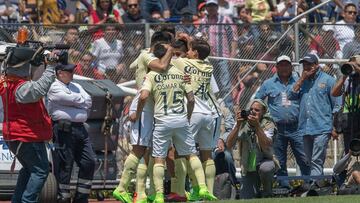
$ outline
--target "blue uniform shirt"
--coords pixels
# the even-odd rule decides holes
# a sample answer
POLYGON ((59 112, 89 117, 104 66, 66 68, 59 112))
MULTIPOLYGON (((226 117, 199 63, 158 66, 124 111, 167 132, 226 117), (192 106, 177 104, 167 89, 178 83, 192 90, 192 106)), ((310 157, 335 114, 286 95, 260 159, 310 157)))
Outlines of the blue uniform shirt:
POLYGON ((331 90, 335 83, 335 79, 329 75, 319 70, 313 79, 309 79, 304 81, 298 93, 292 92, 292 94, 297 95, 300 99, 299 131, 303 135, 317 135, 327 133, 331 133, 333 126, 333 113, 339 111, 342 103, 341 97, 331 97, 331 90))
POLYGON ((267 96, 269 109, 272 118, 278 125, 287 124, 297 125, 299 113, 299 97, 294 97, 290 100, 289 94, 291 94, 292 89, 294 84, 295 84, 298 77, 295 75, 290 76, 289 80, 287 84, 282 83, 280 79, 276 73, 272 78, 266 80, 260 88, 255 97, 255 98, 264 100, 267 96))

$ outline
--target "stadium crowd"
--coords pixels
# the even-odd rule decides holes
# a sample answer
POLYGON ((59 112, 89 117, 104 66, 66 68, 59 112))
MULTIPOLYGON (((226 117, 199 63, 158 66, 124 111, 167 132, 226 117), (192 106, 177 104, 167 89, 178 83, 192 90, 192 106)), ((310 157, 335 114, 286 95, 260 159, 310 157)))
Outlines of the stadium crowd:
MULTIPOLYGON (((133 122, 131 134, 132 151, 125 161, 120 183, 112 195, 122 202, 131 202, 127 187, 132 175, 137 173, 137 201, 146 201, 144 179, 148 173, 153 184, 150 192, 158 203, 164 201, 162 180, 166 161, 172 180, 171 192, 167 199, 176 201, 193 200, 215 200, 213 188, 215 175, 227 172, 233 185, 241 191, 241 198, 271 197, 272 183, 273 175, 287 176, 287 150, 289 142, 302 175, 322 175, 328 142, 332 138, 337 139, 338 130, 333 125, 333 114, 340 111, 342 104, 341 94, 333 94, 337 66, 319 64, 319 58, 346 59, 360 53, 360 27, 352 25, 358 21, 359 1, 335 1, 323 6, 300 21, 307 23, 329 23, 318 27, 309 25, 309 29, 316 30, 314 35, 305 33, 307 41, 300 46, 306 46, 301 63, 305 69, 301 75, 294 74, 292 64, 294 40, 294 34, 290 33, 265 55, 266 51, 280 38, 283 27, 270 24, 287 21, 323 1, 223 0, 191 1, 171 0, 154 1, 150 0, 93 0, 41 0, 35 4, 31 1, 0 1, 1 23, 29 23, 65 31, 60 40, 50 35, 48 30, 42 30, 35 26, 29 25, 33 39, 45 42, 58 41, 71 45, 69 62, 75 64, 73 73, 96 79, 110 79, 116 83, 135 79, 139 92, 130 108, 129 120, 133 122), (235 64, 225 60, 207 60, 207 56, 259 59, 276 61, 275 65, 259 63, 252 72, 243 78, 250 67, 250 63, 235 64), (239 142, 243 182, 239 184, 235 176, 235 167, 231 152, 235 142, 239 142), (160 23, 151 27, 151 40, 150 49, 145 49, 145 29, 142 23, 160 23), (216 85, 220 99, 231 92, 224 100, 224 105, 219 105, 210 92, 216 85), (185 191, 185 178, 188 172, 194 190, 189 195, 185 191), (156 120, 153 145, 149 137, 141 137, 140 134, 152 134, 152 120, 156 120), (172 66, 189 73, 192 77, 188 79, 172 66), (196 157, 195 142, 199 144, 200 158, 196 157), (175 147, 169 147, 170 141, 164 135, 174 136, 171 142, 175 147), (155 102, 153 109, 149 108, 151 97, 155 102), (211 84, 209 76, 213 76, 217 84, 211 84), (148 152, 148 146, 153 146, 154 152, 148 152), (250 57, 254 50, 262 51, 250 57), (180 133, 195 136, 181 137, 180 133), (194 75, 195 70, 205 74, 194 75), (185 109, 184 96, 188 102, 185 109), (167 77, 172 83, 165 83, 167 77), (241 103, 244 96, 249 98, 241 103), (242 113, 241 109, 250 111, 242 113), (161 89, 158 83, 163 83, 161 89), (149 159, 149 153, 154 157, 149 159)), ((280 182, 281 187, 290 188, 289 181, 280 182)))

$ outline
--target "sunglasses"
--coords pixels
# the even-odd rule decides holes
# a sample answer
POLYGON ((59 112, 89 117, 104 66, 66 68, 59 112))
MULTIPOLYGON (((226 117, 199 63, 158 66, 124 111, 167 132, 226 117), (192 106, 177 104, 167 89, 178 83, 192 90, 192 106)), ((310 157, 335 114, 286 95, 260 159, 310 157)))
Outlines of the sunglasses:
POLYGON ((355 11, 347 11, 345 12, 351 15, 357 15, 357 12, 355 11))
POLYGON ((137 8, 138 4, 129 4, 128 7, 131 8, 137 8))

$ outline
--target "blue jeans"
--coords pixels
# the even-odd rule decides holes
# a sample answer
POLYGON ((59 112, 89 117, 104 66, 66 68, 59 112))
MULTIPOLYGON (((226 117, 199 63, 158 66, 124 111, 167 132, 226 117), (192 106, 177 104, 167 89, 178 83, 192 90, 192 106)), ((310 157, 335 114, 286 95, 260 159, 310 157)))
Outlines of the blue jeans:
MULTIPOLYGON (((278 132, 277 136, 274 142, 274 148, 275 154, 280 164, 280 168, 277 173, 277 176, 288 176, 287 167, 287 151, 289 142, 297 163, 299 165, 302 175, 310 175, 310 162, 307 161, 306 156, 304 150, 304 141, 302 136, 298 133, 297 128, 297 124, 293 125, 278 124, 277 122, 278 132)), ((280 184, 282 186, 289 186, 288 181, 281 181, 280 184)))
MULTIPOLYGON (((228 61, 224 60, 217 60, 212 63, 214 66, 214 76, 217 83, 219 87, 219 95, 222 99, 227 93, 229 93, 231 89, 231 79, 229 71, 229 66, 228 61)), ((227 108, 232 109, 233 107, 232 95, 231 94, 224 98, 224 102, 227 108)))
MULTIPOLYGON (((12 197, 12 203, 33 203, 38 202, 40 193, 47 178, 49 171, 49 165, 46 148, 44 142, 31 142, 27 143, 23 142, 17 154, 17 158, 23 167, 19 172, 19 174, 14 194, 12 197)), ((19 141, 13 141, 9 143, 9 149, 15 154, 20 143, 19 141)))
POLYGON ((305 135, 304 138, 304 148, 307 159, 311 164, 310 168, 311 172, 310 175, 312 176, 323 175, 323 166, 325 161, 327 148, 329 140, 330 140, 330 134, 328 133, 323 133, 325 134, 315 135, 305 135))

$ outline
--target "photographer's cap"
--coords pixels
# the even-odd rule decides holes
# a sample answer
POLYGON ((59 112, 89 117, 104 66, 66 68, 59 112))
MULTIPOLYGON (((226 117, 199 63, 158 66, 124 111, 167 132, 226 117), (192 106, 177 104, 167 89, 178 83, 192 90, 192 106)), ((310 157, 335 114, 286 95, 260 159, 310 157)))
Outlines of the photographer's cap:
POLYGON ((206 2, 206 6, 213 4, 214 5, 218 5, 218 0, 207 0, 206 2))
POLYGON ((299 62, 300 63, 304 63, 305 61, 312 64, 318 64, 319 60, 318 62, 318 57, 314 54, 308 54, 304 56, 299 62))
POLYGON ((289 56, 283 55, 281 56, 279 56, 276 60, 276 64, 281 63, 279 62, 285 61, 289 62, 291 65, 291 60, 289 56))
POLYGON ((66 64, 58 63, 55 67, 55 71, 61 70, 64 71, 73 71, 75 69, 76 65, 74 64, 66 64))

